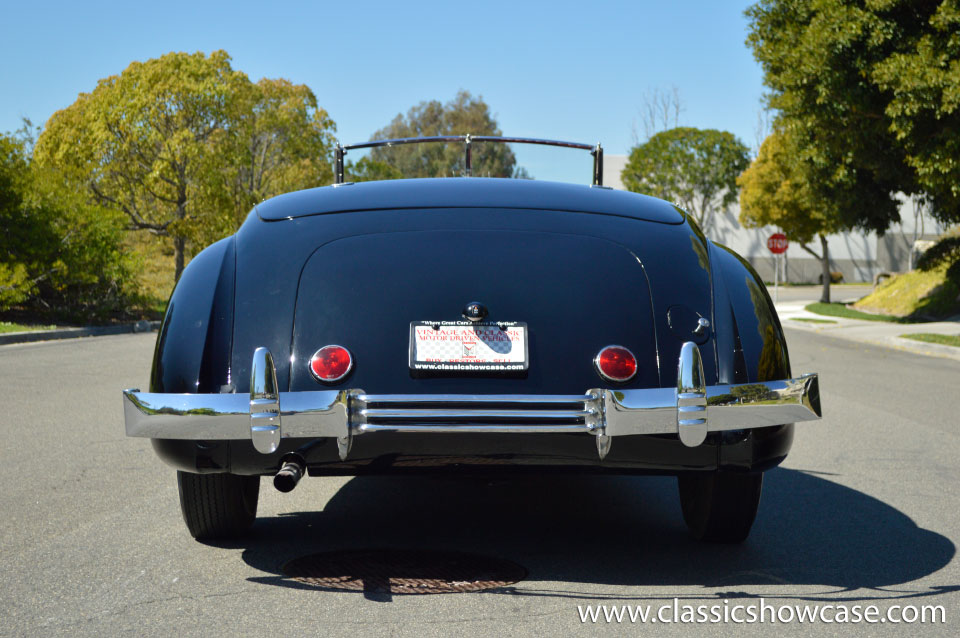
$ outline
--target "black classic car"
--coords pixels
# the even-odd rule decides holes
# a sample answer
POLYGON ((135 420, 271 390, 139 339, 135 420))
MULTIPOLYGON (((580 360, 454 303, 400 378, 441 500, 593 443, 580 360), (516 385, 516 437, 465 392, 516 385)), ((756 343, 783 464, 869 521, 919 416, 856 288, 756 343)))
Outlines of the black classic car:
POLYGON ((261 475, 271 476, 281 492, 293 489, 302 476, 443 472, 578 472, 677 475, 684 518, 695 538, 733 543, 745 539, 756 515, 764 472, 783 461, 792 443, 794 423, 820 418, 818 376, 792 377, 783 330, 762 281, 748 263, 732 251, 707 239, 687 213, 666 201, 601 186, 602 148, 536 139, 455 137, 375 142, 336 149, 336 184, 277 196, 256 206, 237 233, 206 248, 189 263, 174 291, 158 337, 149 393, 130 388, 123 395, 127 435, 150 438, 159 457, 177 469, 182 514, 193 537, 209 539, 243 532, 255 519, 261 475), (526 180, 464 177, 344 183, 343 154, 352 148, 426 141, 464 142, 467 175, 472 141, 528 142, 588 149, 595 155, 592 186, 526 180))

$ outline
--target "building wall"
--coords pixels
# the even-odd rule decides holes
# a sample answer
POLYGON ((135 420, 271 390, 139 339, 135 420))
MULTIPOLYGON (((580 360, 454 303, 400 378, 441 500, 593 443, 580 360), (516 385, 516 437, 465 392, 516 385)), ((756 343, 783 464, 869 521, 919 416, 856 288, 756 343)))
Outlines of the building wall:
POLYGON ((619 190, 626 190, 621 179, 621 174, 626 165, 627 159, 627 155, 612 155, 604 154, 603 177, 603 184, 619 190))
MULTIPOLYGON (((872 282, 875 275, 881 272, 903 272, 912 268, 911 258, 915 256, 914 243, 935 239, 947 229, 916 206, 909 198, 901 196, 901 220, 880 237, 875 233, 850 232, 830 235, 828 241, 832 271, 841 271, 846 282, 872 282)), ((773 282, 776 260, 766 247, 766 239, 778 230, 773 227, 746 229, 739 224, 739 205, 735 204, 728 210, 715 216, 714 220, 703 231, 712 240, 730 247, 748 260, 765 280, 773 282)), ((785 273, 785 281, 795 283, 817 282, 821 274, 821 263, 793 241, 785 254, 781 273, 785 273)), ((626 164, 627 156, 610 155, 604 157, 604 184, 619 189, 625 189, 619 176, 626 164)), ((815 239, 810 246, 818 255, 821 249, 819 240, 815 239)))

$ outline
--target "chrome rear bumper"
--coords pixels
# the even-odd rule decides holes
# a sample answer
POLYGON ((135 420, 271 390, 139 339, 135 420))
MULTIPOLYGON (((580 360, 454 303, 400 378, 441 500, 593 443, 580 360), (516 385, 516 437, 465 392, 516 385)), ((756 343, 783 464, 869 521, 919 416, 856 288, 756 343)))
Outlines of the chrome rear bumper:
POLYGON ((630 389, 591 389, 581 395, 426 395, 368 394, 361 390, 278 392, 273 358, 265 348, 258 348, 253 359, 250 395, 142 393, 135 389, 124 390, 124 411, 127 436, 167 439, 204 440, 251 440, 258 451, 267 455, 277 449, 282 438, 336 437, 342 460, 348 456, 353 436, 377 432, 457 433, 584 433, 594 435, 601 460, 608 453, 613 436, 675 433, 686 446, 700 446, 708 432, 757 428, 820 419, 818 375, 805 375, 800 378, 749 384, 706 386, 698 348, 690 341, 682 346, 676 388, 630 389))

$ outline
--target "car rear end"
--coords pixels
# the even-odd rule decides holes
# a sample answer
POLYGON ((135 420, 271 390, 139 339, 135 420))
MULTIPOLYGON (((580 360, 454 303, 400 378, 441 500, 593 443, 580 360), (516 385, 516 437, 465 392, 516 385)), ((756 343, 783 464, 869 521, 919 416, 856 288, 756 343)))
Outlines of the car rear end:
MULTIPOLYGON (((596 189, 490 180, 417 180, 418 184, 357 185, 339 204, 298 196, 260 206, 237 235, 214 286, 225 298, 205 323, 177 322, 176 312, 194 312, 188 299, 175 298, 159 343, 152 392, 129 395, 127 421, 150 422, 149 411, 178 412, 165 398, 188 394, 179 411, 194 413, 194 424, 181 419, 176 436, 154 437, 156 448, 166 460, 194 471, 274 474, 290 454, 313 474, 353 474, 463 469, 501 472, 512 469, 671 473, 719 468, 723 442, 732 451, 744 429, 814 418, 818 409, 810 400, 814 380, 791 380, 784 352, 772 386, 759 388, 756 400, 787 411, 783 416, 741 415, 744 397, 730 392, 732 385, 759 379, 738 378, 727 351, 719 352, 716 326, 730 321, 716 312, 708 243, 674 207, 658 200, 596 189), (183 352, 165 339, 188 330, 207 335, 196 381, 178 369, 183 352), (330 381, 319 376, 311 365, 320 350, 333 346, 346 351, 350 369, 330 381), (629 377, 610 376, 597 363, 610 345, 629 355, 633 368, 629 377), (217 418, 237 421, 218 435, 202 417, 218 413, 217 401, 230 403, 217 418), (481 320, 472 322, 465 311, 472 302, 484 308, 481 320)), ((792 437, 785 431, 749 452, 751 467, 781 460, 792 437)), ((144 425, 141 435, 158 432, 144 425)))

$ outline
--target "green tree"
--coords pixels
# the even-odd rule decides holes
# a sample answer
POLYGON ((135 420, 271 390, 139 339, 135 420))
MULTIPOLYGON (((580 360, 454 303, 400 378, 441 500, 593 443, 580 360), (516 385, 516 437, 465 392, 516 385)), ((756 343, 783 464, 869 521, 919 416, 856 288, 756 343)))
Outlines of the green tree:
POLYGON ((764 69, 766 85, 770 88, 769 105, 778 111, 778 125, 791 129, 797 140, 797 153, 819 199, 831 202, 845 225, 883 232, 900 218, 897 191, 926 196, 940 221, 960 221, 960 78, 960 9, 956 0, 890 0, 863 2, 840 0, 762 0, 745 11, 750 23, 747 43, 764 69))
POLYGON ((675 203, 689 212, 705 232, 709 231, 716 213, 725 210, 737 200, 736 178, 749 164, 748 148, 731 133, 712 129, 705 130, 687 127, 679 127, 657 133, 632 149, 622 175, 623 182, 628 190, 661 198, 675 203))
POLYGON ((88 188, 94 202, 125 214, 130 228, 172 238, 175 252, 175 279, 179 279, 186 260, 188 239, 201 244, 233 232, 253 203, 286 190, 325 183, 331 179, 329 156, 333 124, 308 88, 280 80, 262 80, 255 85, 241 72, 233 69, 228 54, 220 50, 210 54, 171 53, 145 62, 134 62, 119 75, 101 80, 91 94, 81 94, 74 104, 52 116, 36 145, 38 163, 59 169, 88 188))
POLYGON ((940 2, 898 2, 898 12, 886 15, 885 29, 896 24, 897 32, 893 41, 896 51, 879 61, 873 69, 872 78, 880 92, 889 97, 884 112, 892 132, 902 146, 908 165, 914 170, 917 185, 930 199, 935 213, 947 222, 960 222, 960 97, 960 4, 953 0, 940 2))
POLYGON ((370 181, 376 181, 394 179, 400 179, 404 177, 403 173, 397 168, 386 162, 376 161, 368 157, 364 157, 356 162, 348 161, 345 166, 345 177, 347 181, 357 182, 370 181))
POLYGON ((62 174, 38 167, 30 158, 31 140, 18 136, 0 135, 0 229, 0 311, 17 304, 33 312, 80 320, 102 317, 122 310, 133 292, 132 260, 122 248, 123 220, 119 214, 91 204, 62 174))
POLYGON ((0 135, 0 227, 4 228, 4 233, 0 234, 0 311, 5 309, 28 298, 37 282, 33 281, 21 251, 14 251, 18 247, 7 239, 9 229, 22 222, 25 216, 23 208, 23 196, 28 180, 28 165, 24 150, 24 144, 10 135, 0 135))
POLYGON ((756 384, 747 384, 735 386, 731 390, 731 394, 735 397, 748 402, 753 401, 760 401, 766 399, 771 393, 763 383, 756 384))
POLYGON ((797 159, 797 151, 785 131, 775 131, 762 143, 758 156, 737 180, 740 190, 740 221, 743 226, 755 228, 771 225, 781 228, 789 239, 821 262, 823 285, 821 302, 830 302, 830 277, 828 235, 845 229, 830 202, 819 199, 803 170, 804 166, 797 159), (808 245, 815 237, 819 239, 821 248, 819 254, 808 245))
MULTIPOLYGON (((398 114, 389 125, 375 133, 371 139, 391 139, 411 137, 472 134, 476 135, 501 136, 501 131, 488 106, 481 97, 473 97, 469 92, 460 90, 454 99, 444 104, 437 100, 425 101, 410 109, 406 115, 398 114)), ((366 172, 355 169, 356 174, 380 178, 398 175, 408 178, 423 177, 457 176, 465 172, 463 144, 418 144, 373 149, 370 154, 371 163, 363 167, 358 163, 357 168, 366 168, 366 172)), ((524 169, 516 167, 516 159, 509 146, 499 143, 474 143, 472 147, 472 174, 476 176, 497 177, 528 177, 524 169)))

